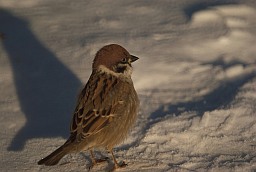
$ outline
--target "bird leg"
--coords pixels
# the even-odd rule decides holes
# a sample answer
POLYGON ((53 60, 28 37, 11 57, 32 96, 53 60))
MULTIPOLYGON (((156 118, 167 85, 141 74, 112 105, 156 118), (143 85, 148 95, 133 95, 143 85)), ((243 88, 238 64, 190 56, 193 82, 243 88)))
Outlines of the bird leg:
POLYGON ((106 161, 110 158, 106 157, 100 159, 96 159, 94 154, 93 151, 94 150, 90 150, 91 160, 92 158, 92 163, 89 168, 90 169, 94 168, 93 167, 93 166, 106 161))
POLYGON ((112 149, 110 151, 115 165, 114 169, 126 167, 124 166, 128 166, 127 165, 123 160, 121 163, 118 163, 115 157, 112 149))

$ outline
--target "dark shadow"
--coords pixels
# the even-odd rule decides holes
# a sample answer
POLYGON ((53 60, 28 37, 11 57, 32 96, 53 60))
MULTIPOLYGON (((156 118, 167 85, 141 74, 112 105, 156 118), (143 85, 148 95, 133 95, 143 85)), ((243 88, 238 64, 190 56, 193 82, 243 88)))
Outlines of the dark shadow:
POLYGON ((225 61, 224 56, 225 55, 221 55, 219 58, 213 61, 203 63, 200 65, 210 65, 214 67, 220 67, 225 70, 233 66, 240 65, 244 67, 247 67, 248 65, 247 63, 237 60, 235 60, 235 59, 228 62, 225 61))
POLYGON ((225 0, 227 1, 219 0, 207 0, 204 2, 194 3, 190 5, 188 5, 185 9, 184 7, 184 12, 187 17, 188 20, 191 20, 192 17, 195 12, 208 9, 209 8, 216 6, 224 5, 235 4, 239 4, 239 0, 225 0))
POLYGON ((198 116, 202 117, 205 112, 207 111, 211 111, 222 108, 226 108, 234 99, 239 89, 240 88, 254 77, 255 77, 255 74, 251 74, 249 75, 242 77, 244 78, 239 78, 235 80, 227 82, 224 83, 208 94, 202 97, 198 100, 190 102, 182 102, 177 104, 167 105, 166 109, 166 105, 162 106, 152 113, 149 118, 154 120, 160 118, 164 117, 168 114, 174 114, 177 116, 184 112, 194 111, 196 112, 198 116))
MULTIPOLYGON (((220 86, 213 90, 209 93, 197 100, 189 102, 181 102, 177 104, 163 105, 150 115, 149 119, 153 120, 164 117, 168 114, 174 114, 177 116, 184 112, 195 111, 198 116, 202 117, 203 114, 207 111, 211 111, 222 108, 228 108, 231 103, 234 99, 237 94, 238 90, 245 84, 251 80, 255 77, 256 77, 256 73, 254 72, 223 82, 220 86)), ((224 69, 224 70, 230 67, 238 65, 243 65, 241 66, 245 67, 249 65, 239 61, 232 61, 228 63, 225 62, 221 56, 220 58, 214 61, 206 63, 202 63, 201 65, 211 65, 215 67, 218 66, 224 69)))
POLYGON ((43 45, 31 31, 27 22, 23 19, 17 17, 5 10, 0 9, 0 33, 4 34, 4 39, 2 39, 3 45, 7 53, 11 63, 14 77, 15 84, 21 108, 26 118, 26 122, 22 129, 20 129, 12 141, 7 150, 22 150, 26 141, 32 138, 41 138, 56 137, 60 136, 64 137, 68 137, 69 133, 69 124, 74 107, 78 91, 81 86, 80 80, 48 49, 43 45))

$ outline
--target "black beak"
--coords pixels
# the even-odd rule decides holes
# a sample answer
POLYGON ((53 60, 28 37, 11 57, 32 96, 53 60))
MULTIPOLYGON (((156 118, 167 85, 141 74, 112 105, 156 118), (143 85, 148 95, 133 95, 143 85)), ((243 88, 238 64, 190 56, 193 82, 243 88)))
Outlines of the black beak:
POLYGON ((139 59, 139 58, 133 55, 131 55, 131 62, 134 62, 139 59))

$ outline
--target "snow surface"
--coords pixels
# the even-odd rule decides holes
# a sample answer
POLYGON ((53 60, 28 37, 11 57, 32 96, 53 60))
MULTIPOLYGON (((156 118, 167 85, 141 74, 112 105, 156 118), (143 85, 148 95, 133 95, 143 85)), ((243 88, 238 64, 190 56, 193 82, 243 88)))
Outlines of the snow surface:
MULTIPOLYGON (((252 0, 206 0, 124 1, 102 0, 92 1, 44 0, 0 0, 0 138, 0 171, 87 171, 90 163, 88 153, 71 154, 64 157, 58 165, 52 167, 38 166, 37 161, 50 153, 66 141, 69 125, 77 94, 87 80, 91 72, 91 63, 97 50, 104 45, 111 43, 121 44, 140 59, 134 65, 133 80, 141 101, 139 117, 136 125, 125 142, 114 150, 119 161, 124 159, 128 166, 118 171, 256 171, 256 19, 256 2, 252 0)), ((90 171, 108 171, 113 164, 103 163, 90 171)), ((98 152, 97 156, 109 156, 107 152, 98 152)))

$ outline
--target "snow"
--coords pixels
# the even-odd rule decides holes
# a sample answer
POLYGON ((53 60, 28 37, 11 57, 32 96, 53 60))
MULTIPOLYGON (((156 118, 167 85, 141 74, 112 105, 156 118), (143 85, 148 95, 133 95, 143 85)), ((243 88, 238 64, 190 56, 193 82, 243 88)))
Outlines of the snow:
MULTIPOLYGON (((50 153, 66 141, 68 135, 69 123, 75 103, 76 96, 91 74, 91 64, 97 50, 106 44, 117 43, 124 46, 130 53, 141 58, 134 64, 133 80, 141 102, 138 120, 124 144, 116 146, 115 153, 118 160, 124 160, 129 166, 118 171, 256 171, 256 77, 256 2, 249 0, 239 0, 207 1, 201 0, 181 1, 115 1, 111 0, 85 1, 15 0, 0 0, 0 123, 2 130, 0 130, 0 171, 87 171, 90 163, 88 152, 66 155, 58 165, 50 167, 38 166, 37 161, 50 153)), ((103 163, 90 171, 108 171, 113 164, 103 163)), ((97 150, 97 156, 110 156, 106 151, 97 150)))

